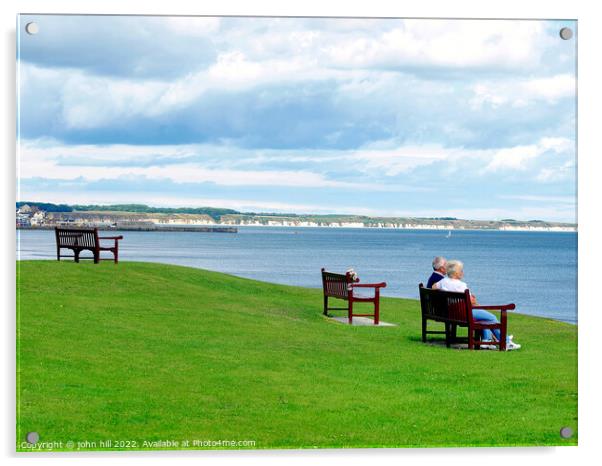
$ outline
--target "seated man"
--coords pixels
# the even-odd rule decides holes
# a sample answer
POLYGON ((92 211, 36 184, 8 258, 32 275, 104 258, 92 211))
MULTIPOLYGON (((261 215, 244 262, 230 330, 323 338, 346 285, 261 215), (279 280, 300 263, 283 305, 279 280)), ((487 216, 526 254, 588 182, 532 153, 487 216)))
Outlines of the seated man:
MULTIPOLYGON (((442 279, 433 285, 432 289, 439 289, 444 291, 459 292, 464 292, 468 287, 466 283, 460 280, 464 277, 463 264, 461 261, 454 260, 447 262, 446 268, 447 276, 442 279)), ((474 320, 485 322, 498 322, 496 316, 482 309, 473 309, 472 312, 474 320)), ((488 329, 483 329, 483 342, 491 342, 493 335, 498 342, 500 338, 500 332, 498 328, 492 331, 488 329)), ((507 336, 507 350, 519 349, 522 346, 512 341, 513 335, 507 336)), ((471 301, 473 305, 477 305, 476 297, 471 292, 471 301)))
POLYGON ((446 266, 447 262, 444 257, 437 256, 433 259, 432 266, 434 270, 432 274, 429 278, 427 284, 426 288, 433 288, 433 285, 443 279, 446 275, 446 266))

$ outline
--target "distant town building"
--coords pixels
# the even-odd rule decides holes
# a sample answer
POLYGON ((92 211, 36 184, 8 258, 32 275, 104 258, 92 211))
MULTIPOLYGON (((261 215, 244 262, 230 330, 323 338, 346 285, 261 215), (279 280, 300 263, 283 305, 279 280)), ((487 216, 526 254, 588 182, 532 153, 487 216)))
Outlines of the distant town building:
POLYGON ((27 215, 32 213, 33 211, 32 207, 26 204, 22 206, 17 210, 17 213, 27 215))
POLYGON ((16 218, 16 226, 19 227, 28 227, 31 225, 29 216, 25 214, 19 213, 17 213, 16 218))
POLYGON ((39 226, 43 225, 45 221, 46 213, 43 211, 36 211, 31 217, 30 222, 31 226, 39 226))

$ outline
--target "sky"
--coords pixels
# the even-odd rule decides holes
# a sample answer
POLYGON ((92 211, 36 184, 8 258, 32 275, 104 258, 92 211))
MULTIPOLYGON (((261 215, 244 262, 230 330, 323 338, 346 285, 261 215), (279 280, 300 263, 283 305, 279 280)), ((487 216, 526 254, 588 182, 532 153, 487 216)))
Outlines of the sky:
POLYGON ((576 37, 562 41, 558 32, 563 27, 577 28, 573 21, 280 18, 86 16, 20 15, 18 39, 18 200, 78 204, 142 203, 154 206, 189 207, 213 206, 254 212, 331 213, 383 216, 445 217, 576 222, 576 37), (34 20, 40 32, 30 36, 23 28, 34 20))

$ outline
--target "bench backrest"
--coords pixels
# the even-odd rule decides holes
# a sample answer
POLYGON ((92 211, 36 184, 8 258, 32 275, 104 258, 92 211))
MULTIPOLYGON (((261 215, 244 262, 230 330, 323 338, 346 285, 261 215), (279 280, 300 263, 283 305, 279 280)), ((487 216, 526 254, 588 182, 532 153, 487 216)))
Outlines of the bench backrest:
POLYGON ((55 230, 57 245, 59 247, 72 247, 89 248, 93 249, 97 247, 99 243, 98 238, 98 231, 96 228, 92 229, 65 229, 56 227, 55 230))
POLYGON ((422 283, 419 286, 422 316, 431 319, 467 325, 472 316, 472 309, 469 289, 462 293, 429 289, 424 287, 422 283))
POLYGON ((354 282, 349 274, 339 274, 328 272, 322 267, 322 277, 324 296, 329 296, 344 299, 349 299, 349 284, 354 282))

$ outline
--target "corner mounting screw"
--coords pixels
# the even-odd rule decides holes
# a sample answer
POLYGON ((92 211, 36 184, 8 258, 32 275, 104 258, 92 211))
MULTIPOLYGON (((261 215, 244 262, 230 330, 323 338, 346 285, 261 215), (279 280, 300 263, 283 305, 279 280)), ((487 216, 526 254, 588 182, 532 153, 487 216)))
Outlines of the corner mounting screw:
POLYGON ((573 435, 573 430, 569 427, 562 427, 560 430, 560 435, 561 437, 566 439, 572 437, 573 435))

